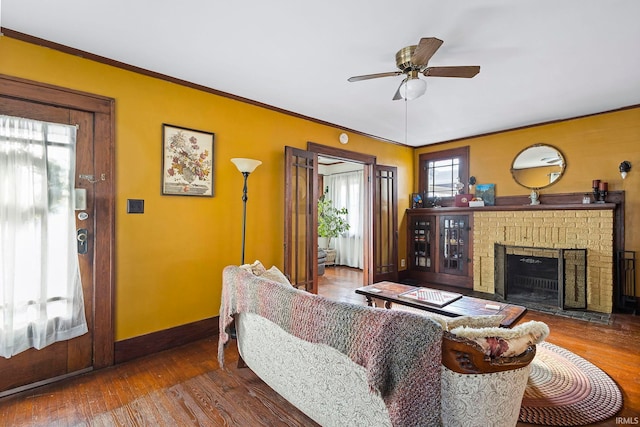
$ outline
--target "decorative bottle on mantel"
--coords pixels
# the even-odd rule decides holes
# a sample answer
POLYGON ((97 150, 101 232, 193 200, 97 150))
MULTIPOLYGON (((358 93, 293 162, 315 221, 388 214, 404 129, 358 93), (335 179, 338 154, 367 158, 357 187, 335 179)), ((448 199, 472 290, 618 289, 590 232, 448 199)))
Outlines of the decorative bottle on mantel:
POLYGON ((532 189, 529 197, 531 201, 530 205, 539 205, 540 203, 540 201, 538 199, 538 194, 535 189, 532 189))

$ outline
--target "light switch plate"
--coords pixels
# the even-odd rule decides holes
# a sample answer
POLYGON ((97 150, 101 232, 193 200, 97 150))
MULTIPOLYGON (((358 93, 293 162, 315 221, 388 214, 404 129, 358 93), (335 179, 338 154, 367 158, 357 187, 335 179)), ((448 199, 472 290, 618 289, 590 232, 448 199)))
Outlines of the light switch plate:
POLYGON ((127 202, 127 213, 136 213, 140 214, 144 213, 144 200, 142 199, 128 199, 127 202))

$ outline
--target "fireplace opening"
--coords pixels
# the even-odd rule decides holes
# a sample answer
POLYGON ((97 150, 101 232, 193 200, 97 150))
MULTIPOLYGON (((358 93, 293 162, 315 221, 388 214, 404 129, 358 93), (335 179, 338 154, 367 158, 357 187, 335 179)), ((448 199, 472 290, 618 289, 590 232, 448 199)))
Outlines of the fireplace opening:
POLYGON ((536 303, 553 306, 558 306, 558 259, 543 257, 516 255, 511 254, 507 256, 507 298, 515 302, 519 301, 536 303))
POLYGON ((495 281, 495 293, 500 296, 506 301, 523 304, 530 303, 563 309, 587 309, 587 282, 586 249, 555 249, 511 246, 496 244, 494 261, 495 281))

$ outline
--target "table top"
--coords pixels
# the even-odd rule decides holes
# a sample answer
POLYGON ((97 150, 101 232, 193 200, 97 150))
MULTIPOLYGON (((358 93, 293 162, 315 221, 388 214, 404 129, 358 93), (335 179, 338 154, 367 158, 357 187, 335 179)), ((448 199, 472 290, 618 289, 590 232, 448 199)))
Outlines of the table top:
POLYGON ((355 292, 370 298, 376 298, 393 303, 404 305, 440 314, 451 317, 456 317, 466 315, 503 315, 504 317, 500 326, 505 327, 510 327, 518 321, 527 310, 526 308, 522 306, 483 299, 474 297, 464 296, 442 307, 420 302, 416 300, 409 300, 398 295, 421 287, 419 287, 390 282, 380 282, 375 284, 356 289, 355 292))

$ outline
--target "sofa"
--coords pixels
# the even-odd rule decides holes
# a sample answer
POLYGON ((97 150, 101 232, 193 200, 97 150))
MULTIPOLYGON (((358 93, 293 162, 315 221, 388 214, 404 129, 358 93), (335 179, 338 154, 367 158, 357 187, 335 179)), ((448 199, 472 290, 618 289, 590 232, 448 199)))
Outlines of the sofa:
POLYGON ((474 324, 467 326, 459 319, 453 319, 450 325, 440 319, 414 313, 337 302, 296 289, 287 283, 285 276, 269 269, 270 273, 234 266, 224 268, 218 353, 219 364, 224 367, 224 347, 229 341, 231 328, 235 329, 241 366, 247 366, 268 385, 321 426, 514 426, 517 422, 520 405, 535 352, 535 344, 545 337, 537 333, 517 356, 489 356, 496 346, 485 344, 495 342, 480 334, 480 339, 473 340, 473 331, 481 330, 485 323, 495 324, 496 319, 473 319, 474 324), (471 338, 457 336, 453 331, 465 330, 471 338))

